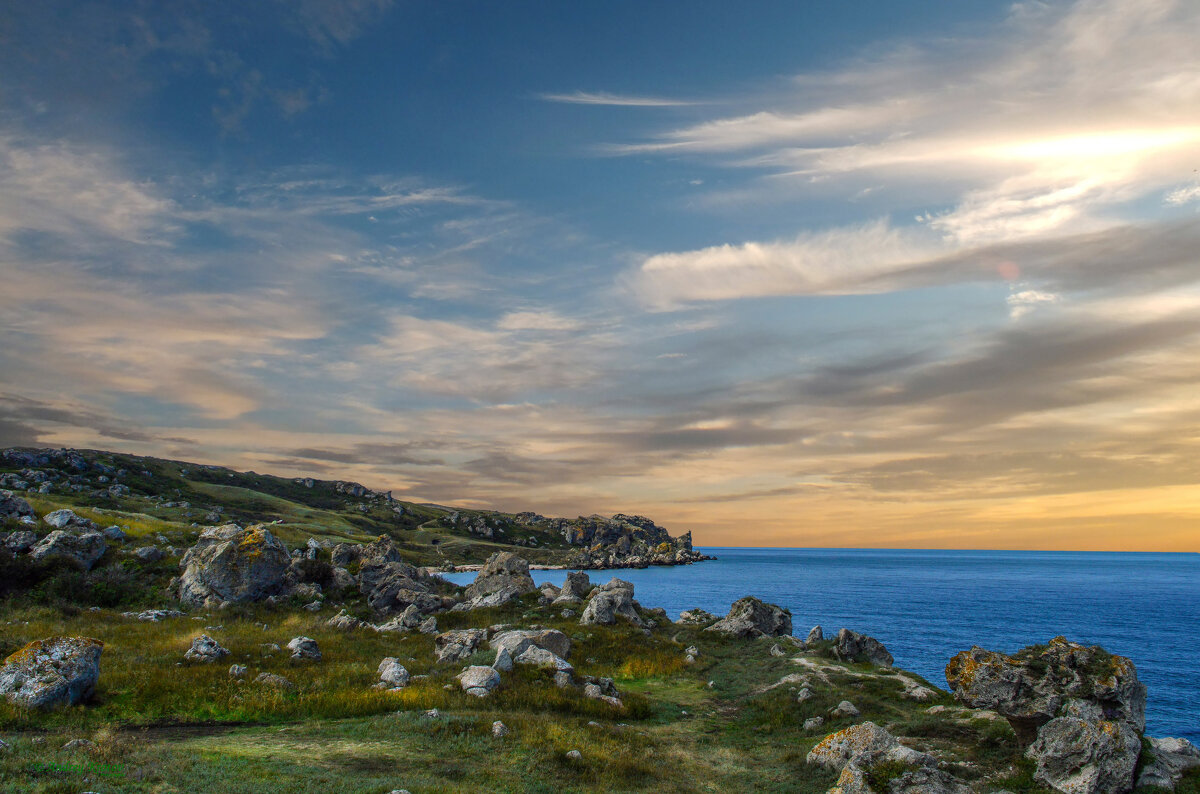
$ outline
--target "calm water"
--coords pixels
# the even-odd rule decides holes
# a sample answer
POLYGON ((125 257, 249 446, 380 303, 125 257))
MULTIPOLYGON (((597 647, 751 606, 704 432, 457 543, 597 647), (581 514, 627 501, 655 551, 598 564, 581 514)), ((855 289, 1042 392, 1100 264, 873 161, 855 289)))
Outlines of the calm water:
MULTIPOLYGON (((703 548, 720 559, 688 566, 588 572, 594 583, 616 576, 635 583, 635 596, 645 607, 665 607, 673 619, 684 609, 699 607, 723 615, 734 600, 749 594, 791 609, 795 633, 803 637, 812 625, 821 624, 827 634, 844 626, 879 638, 893 654, 898 666, 915 671, 944 688, 944 667, 952 655, 973 645, 1007 652, 1060 635, 1132 658, 1148 688, 1147 733, 1156 736, 1181 736, 1200 744, 1200 598, 1200 554, 1133 553, 703 548)), ((563 584, 564 571, 534 571, 534 581, 563 584)), ((457 583, 470 583, 474 573, 446 575, 457 583)))

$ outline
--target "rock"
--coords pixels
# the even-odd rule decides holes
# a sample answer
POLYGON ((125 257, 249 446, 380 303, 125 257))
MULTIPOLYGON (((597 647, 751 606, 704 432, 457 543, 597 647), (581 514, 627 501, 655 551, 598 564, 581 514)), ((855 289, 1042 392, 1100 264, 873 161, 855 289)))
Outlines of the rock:
POLYGON ((68 741, 62 745, 61 750, 70 751, 78 751, 91 752, 97 749, 97 745, 91 740, 81 738, 68 741))
POLYGON ((11 533, 8 537, 4 539, 4 546, 14 554, 26 551, 33 547, 37 543, 38 537, 33 531, 22 530, 11 533))
POLYGON ((167 555, 156 546, 152 545, 138 548, 133 551, 133 555, 144 562, 152 563, 161 560, 167 555))
POLYGON ((971 794, 972 789, 964 783, 945 771, 924 767, 908 771, 888 781, 886 785, 886 794, 971 794))
POLYGON ((257 675, 254 682, 280 689, 291 690, 296 689, 296 685, 284 677, 273 673, 264 672, 257 675))
POLYGON ((0 519, 12 519, 31 518, 35 517, 35 512, 29 502, 22 498, 16 496, 9 490, 0 490, 0 519))
POLYGON ((497 720, 492 723, 492 733, 493 737, 500 738, 507 736, 510 732, 509 730, 502 721, 497 720))
POLYGON ((436 636, 434 640, 434 651, 438 662, 450 662, 464 659, 476 651, 486 639, 487 633, 485 629, 472 628, 446 632, 436 636))
POLYGON ((562 631, 554 629, 545 630, 510 630, 496 634, 489 643, 492 648, 499 650, 503 649, 508 651, 514 659, 531 647, 542 648, 564 659, 570 657, 572 642, 562 631))
POLYGON ((590 579, 584 571, 574 571, 568 573, 563 586, 554 600, 554 604, 578 603, 585 599, 592 588, 590 579))
POLYGON ((248 667, 245 665, 233 664, 228 671, 228 676, 232 678, 239 679, 244 678, 248 673, 248 667))
POLYGON ((1011 656, 974 647, 953 657, 946 668, 946 679, 956 698, 968 707, 994 710, 1008 720, 1022 745, 1028 745, 1036 738, 1038 729, 1059 715, 1071 699, 1096 703, 1105 719, 1125 722, 1137 733, 1144 732, 1146 687, 1138 681, 1136 667, 1128 658, 1110 654, 1098 646, 1083 646, 1057 636, 1046 645, 1028 647, 1011 656))
POLYGON ((500 684, 500 675, 494 668, 486 666, 470 666, 457 676, 462 688, 466 693, 480 697, 486 696, 500 684))
POLYGON ((817 625, 812 628, 808 634, 805 643, 809 644, 823 641, 824 638, 822 626, 817 625))
POLYGON ((442 598, 431 592, 419 571, 414 567, 402 562, 390 560, 390 538, 387 544, 378 541, 365 547, 373 556, 368 556, 364 551, 364 560, 359 572, 359 591, 368 597, 367 602, 378 615, 403 613, 410 607, 423 614, 442 608, 443 604, 442 598))
POLYGON ((470 609, 497 606, 525 594, 534 592, 536 588, 529 572, 528 562, 510 552, 498 552, 490 557, 477 575, 475 581, 465 589, 465 603, 470 609))
POLYGON ((103 555, 107 548, 103 534, 94 531, 77 534, 62 530, 55 530, 33 546, 30 552, 33 559, 40 560, 56 557, 62 557, 73 561, 85 570, 90 570, 103 555))
POLYGON ((243 529, 235 523, 203 530, 196 545, 186 552, 180 563, 184 569, 179 579, 179 598, 183 603, 193 606, 217 607, 230 603, 262 600, 270 596, 282 594, 286 586, 285 578, 290 561, 286 547, 262 524, 243 529))
POLYGON ((806 686, 801 688, 797 694, 797 702, 804 702, 812 698, 815 694, 811 688, 806 686))
POLYGON ((325 624, 329 627, 340 630, 347 631, 370 626, 366 622, 353 617, 343 608, 338 614, 330 618, 325 624))
POLYGON ((754 638, 762 636, 783 636, 790 635, 792 628, 791 614, 789 610, 760 600, 748 595, 734 603, 727 616, 704 630, 724 633, 743 638, 754 638))
POLYGON ((561 689, 565 689, 571 687, 573 684, 573 678, 572 673, 560 670, 554 673, 554 681, 557 687, 561 689))
POLYGON ((104 643, 94 638, 58 636, 31 642, 5 659, 0 669, 0 695, 4 695, 9 702, 28 708, 47 709, 62 705, 75 705, 86 701, 93 695, 99 674, 99 660, 104 643))
POLYGON ((782 657, 786 655, 785 651, 778 644, 774 644, 769 650, 770 655, 776 657, 782 657))
POLYGON ((1126 722, 1105 720, 1093 721, 1070 717, 1058 717, 1039 728, 1036 740, 1027 748, 1025 755, 1036 762, 1035 780, 1064 794, 1123 794, 1133 788, 1134 774, 1141 748, 1140 738, 1135 730, 1126 722))
POLYGON ((416 604, 409 604, 400 615, 385 623, 373 627, 379 632, 407 632, 416 629, 423 621, 423 614, 416 604))
POLYGON ((510 672, 513 668, 513 659, 507 648, 502 648, 497 651, 495 659, 491 666, 499 672, 510 672))
POLYGON ((859 761, 864 768, 880 761, 893 761, 911 765, 936 767, 937 761, 934 757, 917 751, 900 744, 897 739, 886 730, 872 722, 867 721, 826 736, 807 755, 806 762, 839 771, 853 761, 859 761))
POLYGON ((92 520, 78 516, 70 509, 60 509, 44 515, 42 520, 53 528, 61 530, 69 528, 87 531, 98 531, 98 527, 92 520))
POLYGON ((338 590, 351 589, 357 587, 358 581, 354 575, 350 574, 346 568, 338 566, 333 566, 331 572, 332 583, 331 586, 333 590, 338 590))
POLYGON ((165 619, 184 616, 184 613, 176 610, 146 610, 138 613, 130 612, 122 613, 122 617, 138 620, 144 622, 159 622, 165 619))
POLYGON ((1176 738, 1156 738, 1146 737, 1150 745, 1148 755, 1153 757, 1146 762, 1136 782, 1137 787, 1155 786, 1173 791, 1186 771, 1200 765, 1200 751, 1188 739, 1176 738))
POLYGON ((287 648, 292 651, 290 658, 294 661, 307 660, 320 661, 322 657, 317 642, 310 638, 303 636, 299 636, 290 640, 287 645, 287 648))
POLYGON ((568 619, 573 618, 576 614, 575 610, 571 609, 563 609, 559 616, 563 619, 568 619))
POLYGON ((882 643, 871 637, 843 628, 838 633, 834 650, 838 658, 847 661, 865 661, 876 666, 891 667, 894 659, 882 643))
POLYGON ((118 542, 122 542, 127 539, 127 535, 118 525, 113 525, 101 530, 106 539, 118 542))
POLYGON ((407 686, 411 677, 408 671, 400 663, 396 657, 385 657, 379 665, 377 670, 381 682, 391 688, 401 688, 407 686))
POLYGON ((825 721, 823 717, 819 716, 815 716, 806 719, 803 724, 803 730, 808 731, 815 730, 821 727, 825 721))
POLYGON ((440 717, 440 713, 437 708, 433 708, 423 712, 423 717, 431 719, 436 719, 440 717))
POLYGON ((184 655, 185 660, 210 663, 230 654, 230 652, 207 634, 203 634, 193 639, 190 649, 184 655))
POLYGON ((430 616, 424 620, 419 624, 417 629, 420 634, 437 634, 437 622, 435 616, 430 616))
POLYGON ((860 715, 858 708, 848 701, 844 700, 828 712, 833 716, 838 717, 856 717, 860 715))
POLYGON ((634 586, 630 583, 614 578, 608 582, 594 589, 580 618, 580 625, 610 625, 615 624, 617 617, 622 617, 639 626, 643 624, 635 609, 633 600, 634 586))
POLYGON ((679 618, 676 622, 681 624, 696 625, 710 625, 718 620, 718 616, 699 608, 681 611, 679 618))
POLYGON ((574 760, 579 760, 583 757, 579 750, 571 750, 565 754, 567 759, 574 760))
POLYGON ((548 668, 560 672, 573 673, 574 669, 570 663, 550 651, 539 647, 532 646, 527 648, 513 659, 515 664, 536 666, 540 668, 548 668))

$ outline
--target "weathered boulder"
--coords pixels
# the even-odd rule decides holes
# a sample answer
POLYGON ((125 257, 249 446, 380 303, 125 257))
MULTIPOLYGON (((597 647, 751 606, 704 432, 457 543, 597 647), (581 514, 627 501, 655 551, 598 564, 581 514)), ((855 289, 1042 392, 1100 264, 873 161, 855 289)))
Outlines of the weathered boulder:
POLYGON ((216 661, 230 653, 227 649, 221 646, 217 641, 205 634, 203 634, 193 639, 191 646, 183 657, 187 660, 207 663, 216 661))
POLYGON ((543 648, 532 646, 527 648, 514 658, 514 663, 520 665, 526 665, 553 670, 570 674, 574 672, 573 666, 568 662, 552 652, 543 648))
POLYGON ((888 731, 872 722, 867 721, 826 736, 807 755, 806 762, 838 771, 851 762, 858 762, 864 767, 883 761, 893 761, 916 766, 936 767, 937 762, 934 757, 903 745, 888 731))
POLYGON ((4 540, 4 546, 14 554, 26 551, 30 549, 37 544, 38 536, 34 532, 26 530, 10 533, 4 540))
POLYGON ((387 688, 401 688, 407 686, 411 678, 409 673, 396 657, 385 657, 378 667, 380 682, 387 688))
POLYGON ((19 519, 23 517, 34 517, 35 513, 29 502, 22 498, 15 496, 11 491, 5 490, 0 490, 0 518, 19 519))
POLYGON ((69 509, 60 509, 44 515, 42 520, 55 529, 75 529, 85 531, 99 531, 98 525, 89 519, 79 516, 69 509))
POLYGON ((874 665, 888 667, 892 666, 894 659, 882 643, 871 637, 843 628, 838 633, 834 650, 835 654, 842 660, 862 660, 874 665))
POLYGON ((282 593, 286 587, 286 575, 290 561, 286 547, 264 525, 255 525, 244 529, 234 524, 203 529, 196 545, 186 552, 180 562, 183 571, 177 583, 180 601, 191 606, 217 607, 230 603, 261 600, 282 593))
POLYGON ((500 675, 494 668, 487 666, 470 666, 456 677, 459 681, 462 688, 466 693, 480 697, 486 696, 500 684, 500 675))
POLYGON ((1036 738, 1038 729, 1056 717, 1073 699, 1095 704, 1104 719, 1125 722, 1138 734, 1145 730, 1146 686, 1138 681, 1135 665, 1127 658, 1110 654, 1098 646, 1084 646, 1057 636, 1046 645, 1028 647, 1011 656, 974 647, 953 657, 946 668, 946 679, 956 698, 969 707, 994 710, 1008 720, 1022 745, 1028 745, 1036 738))
POLYGON ((554 601, 555 604, 578 603, 585 599, 592 588, 590 579, 584 571, 573 571, 568 573, 563 586, 554 601))
POLYGON ((882 792, 876 790, 870 786, 867 770, 853 762, 843 769, 836 785, 830 792, 841 792, 841 794, 969 794, 973 790, 963 782, 947 772, 933 768, 923 767, 907 771, 887 781, 882 792))
POLYGON ((85 570, 90 570, 103 555, 107 548, 103 534, 93 531, 78 534, 63 530, 55 530, 33 546, 30 552, 32 558, 38 561, 55 557, 71 560, 85 570))
POLYGON ((820 625, 816 625, 811 629, 806 638, 806 644, 820 642, 824 640, 823 630, 820 625))
POLYGON ((580 619, 581 625, 613 625, 618 617, 622 617, 637 625, 642 625, 642 621, 635 608, 633 599, 634 587, 631 583, 615 578, 593 590, 580 619))
POLYGON ((132 554, 140 560, 144 562, 151 563, 162 560, 167 555, 163 551, 156 546, 151 545, 135 549, 132 554))
POLYGON ((500 605, 527 593, 534 592, 536 588, 530 575, 527 561, 510 552, 498 552, 490 557, 477 575, 475 581, 466 588, 464 603, 471 609, 500 605))
POLYGON ((389 538, 387 543, 378 541, 363 548, 370 550, 370 556, 365 551, 359 574, 359 591, 367 596, 368 603, 375 612, 382 615, 404 612, 411 605, 423 614, 443 608, 443 599, 432 592, 418 569, 403 562, 390 559, 391 543, 389 538))
POLYGON ((0 695, 4 695, 9 702, 28 708, 47 709, 62 705, 75 705, 86 701, 93 695, 99 674, 99 662, 104 643, 94 638, 59 636, 31 642, 5 659, 0 669, 0 695))
POLYGON ((499 672, 510 672, 513 668, 514 663, 511 654, 504 647, 497 651, 494 661, 491 666, 499 672))
POLYGON ((471 628, 459 630, 449 631, 436 636, 434 641, 435 647, 435 655, 438 662, 448 662, 461 660, 466 658, 476 651, 486 639, 487 633, 486 629, 471 628))
POLYGON ((350 615, 344 607, 338 614, 326 621, 326 625, 332 628, 345 631, 368 627, 371 625, 350 615))
POLYGON ((1170 790, 1174 789, 1186 771, 1200 765, 1200 750, 1189 741, 1181 738, 1156 738, 1146 737, 1150 745, 1148 755, 1152 757, 1147 760, 1136 782, 1137 787, 1154 786, 1170 790))
POLYGON ((845 700, 841 700, 838 705, 829 710, 830 715, 836 717, 856 717, 860 716, 860 711, 852 702, 845 700))
POLYGON ((1126 722, 1105 720, 1095 721, 1073 717, 1057 717, 1038 729, 1037 739, 1027 748, 1025 755, 1036 762, 1035 780, 1064 794, 1124 794, 1132 789, 1141 743, 1138 733, 1126 722))
POLYGON ((498 633, 490 641, 490 646, 497 650, 507 650, 514 659, 531 647, 537 647, 547 650, 564 659, 569 657, 572 644, 570 638, 560 631, 552 629, 542 630, 511 630, 498 633))
POLYGON ((719 617, 703 609, 695 608, 689 610, 685 610, 680 613, 677 623, 691 625, 710 625, 718 620, 719 617))
POLYGON ((106 539, 118 542, 122 542, 127 539, 127 535, 118 525, 112 525, 102 530, 102 532, 106 538, 106 539))
POLYGON ((304 636, 300 636, 294 638, 288 642, 287 648, 292 651, 290 658, 295 661, 306 660, 320 661, 322 657, 318 644, 315 640, 304 636))
POLYGON ((248 673, 248 668, 246 665, 232 664, 228 670, 228 677, 236 679, 243 679, 248 673))
POLYGON ((792 626, 792 618, 789 610, 770 603, 766 603, 752 596, 747 596, 733 603, 727 616, 704 630, 724 633, 744 638, 754 638, 764 636, 786 636, 791 634, 792 626))

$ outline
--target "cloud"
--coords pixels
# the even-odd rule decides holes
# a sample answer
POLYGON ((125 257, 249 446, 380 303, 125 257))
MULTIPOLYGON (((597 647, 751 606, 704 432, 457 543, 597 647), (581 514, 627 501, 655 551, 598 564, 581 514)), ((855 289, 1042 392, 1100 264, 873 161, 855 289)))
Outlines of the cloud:
POLYGON ((632 107, 668 107, 693 105, 698 103, 689 101, 655 97, 619 95, 603 92, 586 92, 578 90, 570 93, 545 93, 540 95, 541 99, 550 102, 573 104, 632 107))
POLYGON ((1010 294, 1007 299, 1010 309, 1010 317, 1015 320, 1030 313, 1039 305, 1056 303, 1061 299, 1058 295, 1037 290, 1028 289, 1010 294))

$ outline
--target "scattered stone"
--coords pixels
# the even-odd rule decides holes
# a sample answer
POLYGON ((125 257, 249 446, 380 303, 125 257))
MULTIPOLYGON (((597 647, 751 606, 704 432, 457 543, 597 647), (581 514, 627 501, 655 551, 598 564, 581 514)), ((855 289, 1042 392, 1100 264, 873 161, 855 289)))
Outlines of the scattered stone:
POLYGON ((409 673, 396 657, 385 657, 379 665, 377 671, 380 678, 380 682, 390 688, 397 689, 407 686, 411 677, 409 673))
POLYGON ((617 617, 622 617, 641 627, 642 622, 635 609, 633 600, 634 586, 628 582, 614 578, 608 582, 594 589, 580 619, 580 625, 610 625, 615 624, 617 617))
POLYGON ((515 664, 535 666, 542 668, 547 668, 562 672, 573 673, 574 669, 570 663, 548 650, 531 645, 513 659, 515 664))
POLYGON ((4 541, 5 547, 15 554, 27 551, 37 544, 38 538, 37 534, 31 531, 25 530, 10 533, 4 541))
POLYGON ((162 560, 166 555, 163 551, 156 546, 152 545, 136 549, 132 552, 135 557, 144 562, 152 563, 162 560))
POLYGON ((507 736, 510 732, 503 722, 499 720, 495 720, 492 725, 492 733, 493 737, 500 738, 507 736))
POLYGON ((583 757, 579 750, 571 750, 566 753, 566 758, 573 760, 579 760, 583 757))
POLYGON ((820 716, 815 716, 806 719, 803 724, 803 729, 806 731, 811 731, 820 728, 825 722, 824 718, 820 716))
POLYGON ((179 563, 184 569, 178 581, 179 599, 190 606, 217 607, 230 603, 261 600, 282 593, 286 586, 285 578, 290 561, 286 547, 262 524, 243 529, 234 523, 203 530, 196 545, 187 551, 179 563))
POLYGON ((843 628, 838 633, 834 650, 838 658, 846 661, 863 660, 873 665, 887 667, 892 666, 894 659, 882 643, 871 637, 843 628))
POLYGON ((234 664, 229 668, 228 673, 229 677, 237 679, 244 678, 248 673, 248 667, 245 665, 234 664))
POLYGON ((191 646, 185 654, 184 660, 208 663, 216 661, 230 653, 227 649, 223 647, 215 640, 205 633, 193 639, 191 646))
POLYGON ((296 685, 284 677, 279 675, 267 672, 262 672, 255 678, 255 682, 268 686, 280 689, 291 690, 296 689, 296 685))
POLYGON ((477 650, 485 640, 487 636, 487 630, 472 628, 446 632, 436 636, 434 642, 434 651, 438 662, 450 662, 465 659, 477 650))
POLYGON ((71 751, 78 751, 91 752, 97 749, 97 745, 91 740, 81 738, 68 741, 63 745, 60 750, 71 751))
POLYGON ((747 596, 735 602, 726 617, 705 629, 744 638, 756 638, 762 636, 783 636, 790 635, 792 628, 792 618, 789 610, 773 604, 766 603, 752 596, 747 596))
POLYGON ((93 695, 99 674, 99 660, 104 643, 96 639, 84 637, 52 637, 31 642, 6 658, 0 669, 0 695, 4 695, 9 702, 28 708, 48 709, 61 705, 75 705, 86 701, 93 695))
POLYGON ((562 671, 561 670, 554 673, 554 680, 557 687, 563 689, 570 688, 573 684, 573 677, 570 672, 562 671))
POLYGON ((832 716, 839 717, 856 717, 860 715, 860 711, 849 701, 843 700, 829 712, 832 716))
POLYGON ((513 668, 513 659, 507 648, 501 648, 497 652, 494 662, 491 666, 499 672, 510 672, 513 668))
POLYGON ((29 502, 22 498, 15 496, 10 490, 0 490, 0 519, 9 518, 9 519, 34 518, 35 512, 29 502))
POLYGON ((681 612, 679 618, 676 622, 681 624, 696 625, 710 625, 719 619, 717 616, 703 609, 696 608, 681 612))
POLYGON ((485 697, 500 684, 500 675, 494 668, 486 666, 470 666, 457 676, 463 691, 469 694, 479 697, 485 697))
POLYGON ((769 651, 770 655, 776 657, 782 657, 786 655, 785 651, 777 644, 773 644, 769 651))
POLYGON ((33 559, 38 561, 54 557, 62 557, 73 561, 85 570, 90 570, 103 555, 107 547, 102 532, 91 531, 78 534, 60 529, 52 532, 31 548, 30 554, 33 559))
POLYGON ((300 636, 294 638, 288 642, 287 646, 292 653, 290 658, 294 661, 307 660, 320 661, 322 657, 317 642, 311 638, 300 636))
POLYGON ((575 610, 571 609, 565 609, 560 613, 560 617, 564 619, 568 619, 572 618, 577 614, 575 610))
POLYGON ((1141 748, 1140 736, 1125 722, 1104 720, 1094 721, 1070 717, 1058 717, 1040 727, 1036 739, 1027 749, 1025 755, 1036 762, 1035 780, 1064 794, 1123 794, 1133 788, 1135 770, 1141 748))
POLYGON ((122 613, 122 617, 138 620, 144 622, 159 622, 165 619, 183 616, 186 613, 176 610, 162 609, 164 610, 147 610, 140 612, 126 612, 122 613))
POLYGON ((569 657, 572 644, 571 639, 557 629, 526 630, 510 630, 497 633, 490 641, 490 646, 497 650, 506 649, 515 659, 531 647, 541 648, 565 659, 569 657))
POLYGON ((1149 753, 1154 758, 1145 764, 1136 782, 1137 787, 1155 786, 1173 791, 1186 771, 1200 765, 1200 750, 1185 738, 1156 738, 1146 737, 1150 744, 1149 753))
POLYGON ((440 713, 437 708, 433 708, 423 712, 423 717, 431 719, 436 719, 440 717, 440 713))
POLYGON ((802 687, 797 694, 797 702, 802 703, 812 698, 815 694, 811 688, 807 687, 802 687))
POLYGON ((79 516, 69 509, 60 509, 47 514, 42 519, 45 523, 56 529, 60 530, 69 528, 95 532, 99 529, 93 521, 79 516))
POLYGON ((828 735, 809 752, 806 758, 807 763, 839 771, 852 761, 857 761, 866 768, 881 761, 894 761, 911 765, 936 767, 936 758, 900 744, 896 738, 883 728, 872 722, 867 721, 828 735))
POLYGON ((127 539, 127 535, 118 525, 112 525, 102 530, 102 534, 106 537, 106 539, 118 542, 122 542, 127 539))

